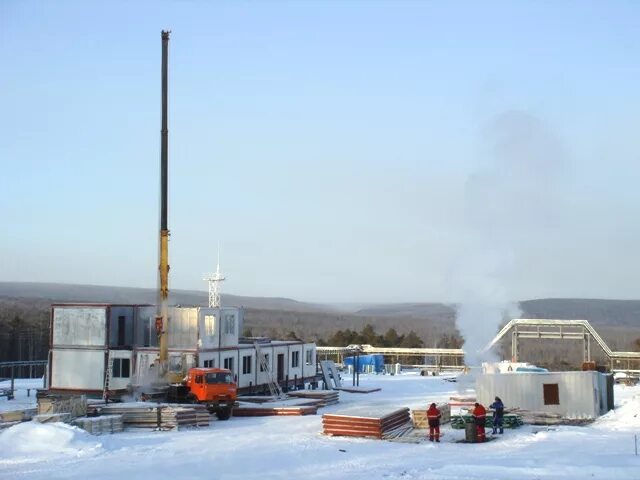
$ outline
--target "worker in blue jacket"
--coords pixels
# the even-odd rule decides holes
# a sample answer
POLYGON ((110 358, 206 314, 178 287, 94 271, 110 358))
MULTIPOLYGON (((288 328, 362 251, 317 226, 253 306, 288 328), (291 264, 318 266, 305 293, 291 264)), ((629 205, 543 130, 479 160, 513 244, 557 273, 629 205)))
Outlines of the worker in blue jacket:
POLYGON ((501 399, 496 396, 494 403, 490 404, 490 409, 493 409, 493 429, 492 433, 496 434, 499 427, 499 433, 502 434, 504 433, 503 425, 504 409, 504 405, 501 399))

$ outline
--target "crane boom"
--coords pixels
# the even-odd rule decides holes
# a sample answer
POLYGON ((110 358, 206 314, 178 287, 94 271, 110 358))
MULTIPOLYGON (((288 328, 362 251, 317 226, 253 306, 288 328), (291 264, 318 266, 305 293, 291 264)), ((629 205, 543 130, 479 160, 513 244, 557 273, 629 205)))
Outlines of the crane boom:
POLYGON ((161 138, 161 192, 159 262, 159 296, 157 325, 159 332, 160 363, 165 372, 168 358, 168 341, 167 337, 168 323, 168 298, 169 292, 168 279, 169 275, 168 246, 169 233, 168 226, 168 122, 167 106, 168 88, 168 47, 170 31, 161 31, 162 45, 162 115, 161 138))

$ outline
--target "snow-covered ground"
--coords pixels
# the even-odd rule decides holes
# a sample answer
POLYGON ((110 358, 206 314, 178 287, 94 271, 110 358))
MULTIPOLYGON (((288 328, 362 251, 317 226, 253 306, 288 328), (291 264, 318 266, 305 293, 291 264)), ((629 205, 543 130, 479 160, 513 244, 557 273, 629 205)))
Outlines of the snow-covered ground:
MULTIPOLYGON (((36 389, 43 388, 43 379, 16 379, 14 386, 14 400, 8 401, 6 397, 0 397, 0 413, 8 411, 22 409, 36 406, 36 389)), ((0 389, 10 388, 11 384, 10 380, 0 382, 0 389)))
MULTIPOLYGON (((444 427, 442 443, 407 444, 376 440, 322 436, 321 414, 359 405, 387 405, 425 408, 428 403, 447 400, 459 384, 448 382, 441 377, 420 377, 416 373, 397 376, 361 376, 361 386, 381 386, 382 391, 369 394, 340 393, 340 404, 321 409, 316 416, 285 417, 234 418, 225 422, 215 420, 209 428, 175 432, 132 432, 96 437, 70 426, 23 423, 0 433, 0 478, 51 479, 65 478, 124 479, 280 479, 285 477, 311 479, 419 479, 640 479, 640 458, 634 452, 634 435, 640 435, 640 387, 616 386, 616 409, 589 426, 546 428, 526 426, 516 430, 507 430, 497 440, 483 444, 460 444, 465 432, 444 427)), ((0 408, 7 411, 7 399, 0 399, 0 408)))

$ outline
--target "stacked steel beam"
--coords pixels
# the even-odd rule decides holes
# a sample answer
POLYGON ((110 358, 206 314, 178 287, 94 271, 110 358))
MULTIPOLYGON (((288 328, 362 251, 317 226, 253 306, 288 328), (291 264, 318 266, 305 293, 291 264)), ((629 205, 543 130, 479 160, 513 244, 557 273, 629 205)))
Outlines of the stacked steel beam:
POLYGON ((323 433, 327 435, 338 436, 369 437, 380 439, 392 438, 412 429, 410 413, 408 408, 393 409, 387 408, 356 408, 334 414, 323 414, 323 433))

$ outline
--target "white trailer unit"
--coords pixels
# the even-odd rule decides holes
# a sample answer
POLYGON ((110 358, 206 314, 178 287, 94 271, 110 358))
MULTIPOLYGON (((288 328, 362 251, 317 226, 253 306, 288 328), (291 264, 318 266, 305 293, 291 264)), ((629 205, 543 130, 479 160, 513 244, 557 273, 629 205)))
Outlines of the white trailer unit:
POLYGON ((613 393, 612 384, 607 375, 594 371, 571 371, 573 372, 517 373, 499 373, 479 375, 476 380, 476 392, 478 401, 486 406, 492 403, 496 396, 500 397, 507 408, 518 408, 531 411, 557 414, 567 418, 596 418, 613 408, 613 393))

